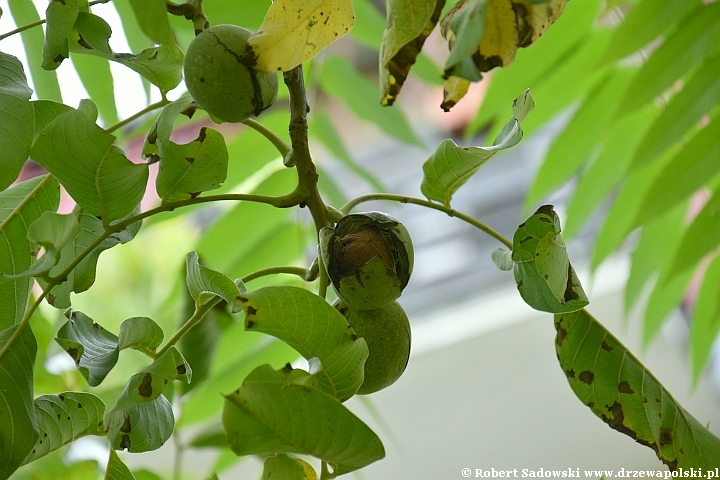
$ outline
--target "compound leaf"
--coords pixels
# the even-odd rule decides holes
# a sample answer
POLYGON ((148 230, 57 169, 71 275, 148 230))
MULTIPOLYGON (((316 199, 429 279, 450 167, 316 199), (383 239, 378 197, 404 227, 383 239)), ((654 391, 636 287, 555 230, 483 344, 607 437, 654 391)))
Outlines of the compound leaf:
POLYGON ((528 89, 513 102, 513 117, 509 120, 493 143, 491 147, 459 147, 450 139, 443 141, 434 153, 423 165, 424 176, 421 188, 422 193, 429 199, 437 201, 449 207, 452 196, 483 164, 497 152, 515 146, 522 138, 523 132, 520 126, 522 121, 535 105, 532 95, 528 89))
POLYGON ((56 341, 74 360, 78 369, 90 386, 98 386, 117 362, 119 353, 118 344, 118 338, 81 312, 68 312, 68 321, 58 330, 56 341))
POLYGON ((661 154, 674 144, 706 114, 711 111, 720 101, 720 78, 716 75, 720 65, 720 54, 716 54, 711 58, 705 60, 702 66, 688 81, 684 86, 683 90, 671 98, 670 102, 651 126, 639 146, 634 157, 632 167, 636 168, 650 162, 661 154))
POLYGON ((8 345, 10 339, 16 332, 19 326, 13 325, 0 331, 0 350, 8 348, 0 359, 0 418, 0 422, 3 426, 0 430, 0 478, 8 478, 22 463, 25 457, 30 454, 38 436, 33 407, 33 368, 37 351, 37 344, 31 328, 26 326, 12 344, 8 345))
POLYGON ((561 368, 565 373, 572 389, 581 401, 591 409, 593 413, 614 429, 653 449, 660 460, 674 470, 679 467, 686 468, 711 468, 720 465, 720 441, 677 403, 657 379, 609 332, 585 310, 555 316, 556 338, 556 350, 561 368))
POLYGON ((25 458, 23 464, 29 463, 81 437, 88 435, 95 435, 104 436, 105 432, 103 422, 103 417, 105 413, 105 404, 101 399, 90 393, 76 392, 66 392, 56 395, 43 395, 34 400, 35 419, 39 430, 39 437, 30 455, 25 458))
POLYGON ((560 221, 552 206, 546 205, 541 207, 525 222, 519 226, 513 238, 512 259, 515 263, 514 272, 519 292, 526 303, 535 309, 552 313, 569 312, 579 310, 589 303, 575 272, 569 261, 565 245, 560 235, 560 221))
POLYGON ((129 1, 140 29, 151 39, 155 42, 162 45, 174 45, 175 41, 172 29, 170 25, 164 0, 131 0, 129 1))
POLYGON ((364 379, 364 363, 368 353, 366 342, 358 338, 343 316, 323 299, 304 288, 288 286, 271 286, 240 295, 239 299, 245 312, 245 330, 258 331, 278 338, 292 347, 306 359, 319 359, 321 371, 315 373, 318 379, 318 388, 342 402, 354 395, 362 384, 364 379))
POLYGON ((334 398, 312 387, 313 376, 304 371, 287 368, 276 372, 267 364, 254 369, 238 389, 225 397, 222 420, 230 447, 237 455, 262 454, 281 452, 306 454, 320 458, 334 465, 337 473, 342 474, 361 468, 384 457, 385 453, 381 441, 372 430, 334 398))

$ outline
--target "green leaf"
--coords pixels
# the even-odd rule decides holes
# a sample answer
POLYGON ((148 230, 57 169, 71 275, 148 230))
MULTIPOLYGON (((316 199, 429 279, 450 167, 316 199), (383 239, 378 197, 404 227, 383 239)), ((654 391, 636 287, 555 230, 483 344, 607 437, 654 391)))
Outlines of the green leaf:
MULTIPOLYGON (((28 270, 32 264, 34 248, 27 238, 27 228, 46 211, 54 211, 58 208, 60 195, 58 183, 52 175, 45 175, 28 180, 0 193, 0 265, 0 274, 13 275, 28 270)), ((25 277, 0 282, 0 296, 3 300, 0 304, 0 330, 21 321, 25 313, 30 294, 32 279, 25 277)))
POLYGON ((129 469, 122 461, 114 450, 110 450, 109 458, 104 479, 105 480, 136 480, 136 478, 129 469))
POLYGON ((118 338, 81 312, 76 311, 67 313, 68 321, 60 327, 55 340, 74 360, 78 369, 90 386, 98 386, 117 362, 119 353, 118 344, 118 338))
POLYGON ((93 394, 80 392, 65 392, 57 395, 44 395, 34 399, 34 406, 36 423, 39 430, 39 437, 30 455, 25 458, 23 464, 27 464, 76 440, 87 435, 105 436, 103 417, 105 413, 105 403, 93 394))
POLYGON ((720 330, 720 278, 720 256, 716 256, 708 266, 703 279, 694 308, 691 324, 690 341, 690 356, 692 363, 693 382, 696 386, 709 361, 715 341, 720 330))
POLYGON ((43 58, 42 67, 47 70, 53 70, 58 68, 64 59, 69 57, 68 37, 77 18, 80 4, 80 0, 50 1, 46 10, 46 32, 45 41, 43 45, 43 58))
POLYGON ((84 114, 78 110, 71 110, 58 116, 45 127, 36 140, 31 152, 32 158, 56 176, 76 202, 89 213, 101 217, 106 223, 126 217, 136 208, 143 196, 148 178, 148 167, 143 164, 134 164, 127 159, 120 149, 114 146, 115 137, 106 133, 84 114))
POLYGON ((289 286, 271 286, 240 295, 239 299, 246 314, 245 323, 245 330, 262 332, 280 339, 292 347, 308 360, 316 359, 320 361, 320 371, 313 373, 318 379, 318 388, 341 401, 345 401, 356 393, 364 381, 363 368, 368 352, 366 343, 357 337, 343 316, 323 299, 306 289, 289 286))
POLYGON ((635 219, 635 225, 643 224, 671 209, 676 205, 686 199, 720 173, 720 165, 717 160, 720 156, 720 144, 717 140, 720 135, 720 115, 716 115, 708 125, 694 135, 672 159, 665 166, 652 183, 644 197, 635 219))
POLYGON ((309 137, 319 140, 332 154, 337 159, 351 171, 368 182, 376 191, 381 192, 387 191, 376 175, 357 163, 350 155, 342 139, 335 128, 326 112, 320 111, 314 113, 312 117, 312 121, 309 126, 309 137))
POLYGON ((109 415, 119 411, 127 411, 138 405, 154 401, 162 394, 168 384, 177 379, 185 380, 189 383, 191 379, 191 369, 181 354, 175 347, 171 347, 156 359, 153 363, 131 376, 117 401, 110 411, 109 415))
POLYGON ((188 289, 196 304, 196 309, 208 303, 215 297, 220 297, 232 306, 232 312, 238 312, 242 307, 239 297, 241 292, 246 290, 240 281, 239 285, 234 282, 228 277, 221 273, 199 264, 199 259, 198 254, 194 251, 190 251, 186 257, 186 277, 188 289))
POLYGON ((313 377, 302 371, 284 369, 276 372, 267 364, 254 370, 237 390, 225 397, 222 419, 230 447, 237 455, 262 454, 281 452, 306 454, 320 458, 336 466, 335 471, 340 475, 363 467, 384 457, 384 449, 378 437, 367 426, 335 399, 307 385, 313 377))
POLYGON ((552 313, 572 312, 581 309, 589 303, 578 278, 568 259, 565 245, 560 235, 560 221, 552 206, 546 205, 541 207, 525 222, 519 226, 513 238, 512 259, 515 263, 514 272, 519 292, 526 303, 535 309, 552 313))
POLYGON ((134 12, 138 24, 143 32, 151 39, 155 42, 162 45, 174 45, 175 41, 172 29, 169 22, 164 0, 130 0, 129 2, 134 12))
POLYGON ((611 42, 604 55, 603 61, 613 61, 624 57, 638 50, 666 32, 688 13, 702 6, 702 0, 643 0, 627 14, 622 24, 615 31, 611 42))
POLYGON ((34 124, 34 140, 42 132, 45 127, 49 124, 57 117, 63 113, 73 110, 70 106, 52 101, 48 100, 39 100, 30 102, 33 110, 34 124))
POLYGON ((174 121, 179 114, 194 111, 192 99, 183 98, 164 107, 145 141, 142 156, 160 160, 160 168, 156 182, 158 194, 163 199, 163 203, 187 199, 198 195, 202 192, 218 188, 227 177, 228 161, 228 154, 223 135, 216 131, 203 126, 197 139, 187 144, 180 145, 170 140, 174 121))
POLYGON ((609 332, 585 310, 555 316, 556 335, 556 350, 560 364, 573 391, 584 404, 590 407, 594 414, 611 427, 654 450, 660 460, 672 468, 711 468, 720 465, 720 441, 677 403, 657 379, 609 332))
POLYGON ((3 453, 0 457, 0 478, 8 478, 22 463, 25 457, 30 454, 38 436, 38 431, 35 425, 35 413, 33 409, 33 367, 37 351, 37 345, 32 330, 26 326, 12 344, 8 345, 10 339, 16 332, 19 326, 13 325, 0 331, 0 349, 9 348, 0 359, 0 418, 0 422, 3 426, 0 430, 0 449, 3 453))
POLYGON ((25 100, 30 100, 33 90, 28 86, 22 63, 19 59, 12 55, 0 52, 0 94, 10 95, 25 100))
POLYGON ((450 139, 444 140, 433 154, 423 165, 424 177, 421 187, 421 191, 428 199, 438 201, 449 207, 453 194, 490 158, 497 152, 514 146, 521 140, 523 133, 520 124, 535 105, 534 100, 529 90, 527 90, 513 102, 513 117, 508 122, 490 147, 459 147, 450 139))
POLYGON ((712 3, 703 7, 696 9, 679 23, 677 28, 652 55, 640 70, 626 90, 619 111, 625 113, 636 109, 657 97, 673 85, 675 81, 693 71, 696 66, 702 64, 705 59, 717 51, 720 44, 720 4, 712 3))
POLYGON ((672 262, 672 266, 669 271, 666 279, 670 279, 679 273, 694 269, 703 257, 715 249, 720 241, 720 223, 717 218, 720 213, 720 188, 716 188, 711 198, 692 222, 685 232, 672 262))
MULTIPOLYGON (((445 0, 417 0, 410 2, 399 0, 387 0, 387 20, 380 50, 380 68, 381 102, 384 106, 392 105, 400 91, 418 54, 421 50, 424 43, 438 22, 445 0)), ((378 104, 373 100, 373 105, 378 104)))
POLYGON ((75 28, 70 37, 70 51, 74 53, 93 55, 122 64, 140 74, 160 89, 162 93, 166 93, 176 87, 182 79, 182 66, 183 54, 176 45, 163 45, 146 49, 137 54, 121 53, 113 52, 109 45, 109 39, 112 33, 110 26, 101 18, 90 13, 80 12, 75 23, 75 28))
MULTIPOLYGON (((676 251, 685 229, 683 220, 687 213, 687 202, 683 202, 668 212, 644 225, 640 237, 633 253, 630 273, 625 290, 625 312, 629 313, 634 304, 640 297, 644 286, 654 273, 658 272, 661 268, 666 270, 672 259, 672 253, 676 251)), ((659 285, 655 288, 660 289, 659 285)))
POLYGON ((126 450, 132 453, 140 453, 158 449, 171 437, 174 425, 174 417, 171 405, 165 397, 161 395, 154 400, 134 406, 127 410, 112 410, 106 415, 105 422, 107 426, 107 436, 112 448, 116 450, 126 450))
POLYGON ((336 55, 330 55, 324 59, 322 69, 320 73, 320 85, 324 91, 346 103, 350 110, 362 119, 375 124, 382 132, 408 144, 422 145, 401 110, 397 109, 384 109, 377 101, 377 87, 359 73, 347 58, 336 55))
POLYGON ((317 480, 317 475, 312 466, 303 460, 284 454, 277 454, 270 457, 265 460, 261 480, 268 480, 280 478, 288 480, 317 480))
POLYGON ((658 109, 652 106, 623 117, 614 122, 605 135, 601 138, 602 150, 589 167, 582 175, 568 204, 565 223, 563 232, 566 238, 571 237, 578 233, 583 224, 588 220, 593 212, 623 180, 636 148, 642 136, 658 113, 658 109))
POLYGON ((498 248, 492 252, 491 256, 493 261, 500 270, 505 271, 511 271, 514 267, 514 263, 512 259, 512 252, 508 251, 503 248, 498 248))
POLYGON ((152 354, 155 352, 157 347, 161 344, 164 337, 164 333, 160 326, 151 319, 146 317, 132 317, 123 321, 120 326, 118 340, 118 347, 120 350, 129 348, 152 354))
POLYGON ((640 206, 641 200, 667 161, 669 157, 665 156, 637 170, 631 174, 627 174, 627 179, 622 189, 616 198, 608 213, 597 237, 592 259, 592 268, 596 267, 611 253, 619 246, 624 238, 634 228, 633 221, 640 206))
POLYGON ((83 55, 72 55, 72 62, 85 89, 98 107, 104 126, 114 125, 118 120, 118 114, 114 94, 114 79, 111 72, 109 60, 83 55))
POLYGON ((22 65, 16 57, 0 52, 0 143, 3 147, 3 153, 0 157, 0 191, 4 190, 16 180, 29 154, 33 136, 33 114, 32 107, 29 101, 32 91, 27 84, 22 65))
MULTIPOLYGON (((97 244, 75 267, 68 275, 66 281, 53 287, 47 298, 49 303, 58 308, 70 308, 70 292, 80 293, 90 288, 95 281, 97 261, 102 252, 117 245, 126 243, 133 239, 141 227, 142 222, 138 221, 131 224, 123 230, 111 234, 97 244)), ((50 276, 58 276, 81 254, 106 233, 101 220, 77 207, 74 212, 79 212, 78 220, 83 231, 63 248, 60 255, 60 262, 50 270, 50 276)), ((46 286, 45 282, 41 279, 41 285, 46 286)))
POLYGON ((600 146, 599 144, 605 131, 611 124, 620 101, 621 95, 632 77, 634 70, 625 68, 612 70, 600 81, 597 88, 590 92, 571 120, 555 140, 548 151, 525 201, 525 206, 534 205, 549 192, 562 184, 580 168, 600 146))
MULTIPOLYGON (((28 63, 28 66, 36 94, 40 98, 62 102, 62 97, 55 70, 49 71, 42 69, 44 36, 42 28, 31 28, 20 33, 28 63)), ((24 25, 41 20, 37 10, 32 0, 9 0, 8 3, 15 25, 24 25)))
POLYGON ((688 130, 696 126, 698 121, 707 113, 711 111, 720 101, 720 77, 716 74, 720 68, 720 53, 704 62, 702 67, 697 71, 679 93, 671 98, 670 102, 646 134, 641 143, 633 160, 633 168, 646 164, 661 154, 685 135, 688 130))
POLYGON ((357 42, 367 47, 377 51, 382 39, 385 27, 385 19, 376 6, 369 0, 354 0, 354 5, 356 20, 355 26, 351 29, 350 34, 357 42))

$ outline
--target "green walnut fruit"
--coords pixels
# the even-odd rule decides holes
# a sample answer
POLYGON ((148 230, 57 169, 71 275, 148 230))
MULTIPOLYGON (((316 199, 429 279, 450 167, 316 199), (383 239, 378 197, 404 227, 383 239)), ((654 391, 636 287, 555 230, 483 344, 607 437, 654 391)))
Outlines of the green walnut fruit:
POLYGON ((339 298, 333 305, 347 320, 358 336, 364 338, 368 346, 369 354, 364 366, 364 381, 357 393, 362 394, 370 394, 390 386, 402 375, 407 365, 410 353, 411 343, 411 336, 410 325, 406 313, 396 300, 378 309, 372 310, 357 310, 339 298))
POLYGON ((412 243, 407 229, 397 220, 383 212, 366 212, 344 216, 334 227, 324 227, 320 233, 320 252, 329 277, 338 296, 354 308, 360 310, 372 310, 377 309, 399 298, 411 275, 414 256, 412 243))
POLYGON ((253 32, 235 25, 216 25, 201 32, 190 44, 184 57, 183 72, 188 91, 199 106, 210 114, 225 122, 239 122, 258 115, 276 100, 278 89, 277 73, 260 71, 252 68, 253 57, 246 42, 253 32))

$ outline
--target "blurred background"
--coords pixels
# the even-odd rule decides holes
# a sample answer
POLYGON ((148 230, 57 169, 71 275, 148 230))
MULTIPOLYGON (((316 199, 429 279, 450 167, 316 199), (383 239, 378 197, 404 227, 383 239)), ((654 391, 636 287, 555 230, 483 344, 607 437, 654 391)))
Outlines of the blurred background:
MULTIPOLYGON (((688 2, 673 19, 647 14, 638 0, 569 2, 562 17, 533 48, 520 50, 513 67, 486 75, 450 113, 442 112, 442 65, 448 52, 436 29, 393 108, 381 109, 377 84, 378 49, 384 26, 384 1, 356 0, 357 23, 353 31, 307 65, 312 150, 320 172, 322 194, 335 207, 358 195, 378 190, 421 197, 422 164, 445 137, 465 146, 489 145, 511 114, 512 99, 530 87, 538 105, 523 124, 526 136, 518 146, 495 156, 453 197, 453 207, 484 222, 510 239, 518 225, 541 204, 552 203, 562 220, 569 255, 590 299, 589 310, 646 365, 685 408, 717 434, 720 417, 717 372, 711 352, 699 353, 692 338, 715 339, 716 300, 704 330, 692 329, 693 305, 702 284, 702 271, 654 289, 658 276, 671 275, 672 259, 697 213, 716 186, 717 171, 706 170, 704 180, 662 208, 644 211, 654 189, 638 180, 644 175, 661 182, 663 170, 701 129, 717 120, 717 79, 687 109, 700 109, 699 118, 682 117, 689 126, 639 173, 631 168, 638 145, 658 121, 703 64, 715 62, 717 46, 706 39, 695 63, 681 66, 660 92, 621 114, 616 112, 654 55, 706 9, 716 2, 688 2), (642 14, 652 29, 632 26, 642 14), (635 38, 625 33, 627 21, 635 30, 635 38)), ((498 271, 490 257, 498 241, 443 213, 410 205, 370 203, 362 209, 384 210, 404 222, 414 240, 416 260, 413 276, 400 301, 412 322, 413 348, 407 371, 394 386, 369 397, 351 399, 347 406, 381 435, 388 457, 350 476, 368 479, 462 479, 461 469, 666 469, 651 450, 609 428, 576 398, 556 360, 552 316, 531 310, 518 295, 512 273, 498 271)), ((126 317, 149 316, 171 333, 183 317, 184 284, 181 276, 186 252, 196 249, 208 265, 234 278, 266 266, 287 263, 308 266, 317 253, 310 219, 303 210, 273 212, 245 204, 209 206, 155 217, 144 225, 136 241, 103 253, 93 289, 73 297, 73 305, 113 332, 126 317)), ((206 478, 214 471, 222 478, 258 478, 263 465, 260 458, 237 459, 228 449, 216 448, 212 439, 223 394, 235 388, 252 368, 266 362, 278 368, 298 356, 284 345, 243 331, 240 319, 218 311, 207 334, 214 351, 213 362, 203 367, 206 380, 193 390, 176 391, 173 401, 177 422, 175 440, 153 453, 120 456, 142 478, 206 478)), ((101 125, 111 125, 159 99, 159 94, 122 66, 74 56, 54 73, 41 71, 22 53, 39 29, 2 40, 1 49, 22 59, 37 95, 74 105, 88 96, 99 105, 101 125), (104 78, 100 91, 89 88, 91 76, 104 78)), ((284 168, 272 146, 249 128, 220 124, 230 152, 230 173, 220 192, 284 193, 294 186, 292 172, 284 168)), ((32 321, 41 346, 36 394, 86 388, 71 359, 51 340, 63 317, 49 306, 32 321)), ((16 473, 16 478, 96 478, 108 456, 104 439, 87 438, 16 473)), ((113 27, 112 50, 136 52, 150 45, 148 38, 134 35, 128 0, 118 0, 92 8, 113 27)), ((210 23, 235 23, 257 30, 270 1, 204 0, 210 23)), ((46 1, 1 0, 0 34, 44 13, 46 1)), ((105 399, 117 397, 126 379, 146 360, 135 351, 123 351, 119 363, 96 392, 105 399)), ((152 119, 148 116, 118 132, 118 141, 132 161, 141 161, 140 148, 152 119)), ((281 85, 281 99, 257 119, 287 139, 287 103, 281 85)), ((210 120, 200 114, 176 125, 175 142, 190 142, 210 120)), ((194 35, 188 21, 172 18, 179 44, 185 48, 194 35)), ((706 155, 720 162, 715 139, 706 155)), ((41 173, 28 163, 23 178, 41 173)), ((144 208, 158 200, 149 190, 144 208)), ((182 84, 169 98, 183 94, 182 84)), ((63 211, 73 209, 68 197, 63 211)))

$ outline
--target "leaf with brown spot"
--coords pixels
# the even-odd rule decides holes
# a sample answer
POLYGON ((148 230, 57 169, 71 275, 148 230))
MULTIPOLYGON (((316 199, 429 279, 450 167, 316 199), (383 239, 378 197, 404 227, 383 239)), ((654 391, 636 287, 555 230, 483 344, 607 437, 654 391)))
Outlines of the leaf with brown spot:
POLYGON ((614 429, 629 436, 639 443, 653 449, 660 460, 672 470, 679 468, 708 468, 720 465, 720 440, 678 404, 657 379, 609 332, 584 309, 575 312, 555 315, 555 324, 558 334, 562 331, 563 341, 555 343, 560 365, 563 371, 582 371, 578 378, 567 375, 568 382, 579 399, 591 409, 593 413, 614 429))
POLYGON ((117 362, 119 353, 118 344, 118 338, 112 333, 97 324, 83 313, 78 311, 67 311, 68 320, 59 330, 55 340, 75 361, 78 369, 90 386, 96 386, 100 384, 117 362))
POLYGON ((120 411, 127 410, 136 405, 155 400, 164 390, 168 383, 177 379, 191 382, 191 369, 181 354, 175 347, 171 347, 151 364, 132 376, 128 381, 123 391, 111 411, 120 411))
POLYGON ((387 21, 380 50, 381 104, 387 106, 392 105, 400 91, 427 38, 433 30, 439 19, 445 0, 417 0, 410 2, 399 0, 389 0, 387 11, 387 21))
POLYGON ((154 400, 136 405, 125 411, 121 410, 109 411, 105 418, 105 423, 107 427, 107 437, 112 448, 116 450, 126 450, 132 453, 137 453, 155 450, 161 447, 171 436, 174 426, 174 417, 171 405, 165 397, 161 395, 154 400))
POLYGON ((543 205, 516 231, 513 240, 512 258, 515 263, 514 273, 520 294, 527 304, 538 310, 554 313, 572 312, 581 309, 589 303, 575 272, 570 263, 561 234, 560 220, 551 205, 543 205))
POLYGON ((102 419, 105 413, 106 407, 103 401, 93 394, 81 392, 65 392, 58 395, 44 395, 36 398, 34 402, 35 421, 40 435, 32 453, 24 459, 23 464, 27 464, 76 440, 87 435, 94 435, 103 436, 105 433, 102 427, 102 419))

